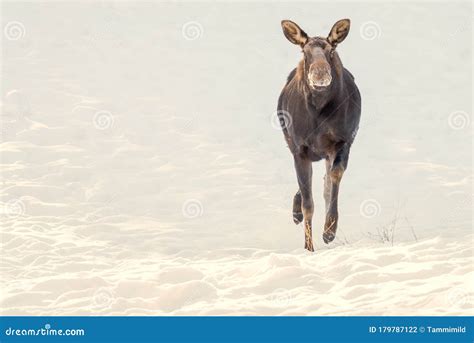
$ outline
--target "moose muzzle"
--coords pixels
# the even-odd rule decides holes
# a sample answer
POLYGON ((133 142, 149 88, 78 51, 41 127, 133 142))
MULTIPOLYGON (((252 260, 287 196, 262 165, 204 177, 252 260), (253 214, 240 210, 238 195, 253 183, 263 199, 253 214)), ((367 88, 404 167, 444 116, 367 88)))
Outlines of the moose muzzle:
POLYGON ((331 73, 331 69, 329 63, 325 59, 321 58, 311 64, 308 74, 308 81, 311 88, 315 89, 319 89, 327 87, 331 84, 332 78, 331 73))

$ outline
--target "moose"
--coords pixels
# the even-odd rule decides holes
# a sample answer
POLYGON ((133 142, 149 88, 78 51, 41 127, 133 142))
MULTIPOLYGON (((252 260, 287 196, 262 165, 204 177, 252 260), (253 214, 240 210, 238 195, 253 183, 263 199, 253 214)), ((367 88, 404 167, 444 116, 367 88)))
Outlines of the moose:
POLYGON ((292 70, 278 100, 277 113, 286 142, 293 156, 299 189, 293 199, 293 219, 296 225, 303 222, 305 237, 305 250, 314 251, 312 233, 312 220, 314 209, 312 190, 312 162, 326 159, 326 173, 324 177, 324 194, 326 213, 323 235, 323 240, 327 244, 334 240, 336 234, 338 219, 338 195, 340 183, 344 172, 347 168, 350 149, 358 129, 361 112, 361 97, 353 76, 343 65, 336 50, 337 45, 347 37, 350 27, 350 19, 341 19, 334 24, 327 37, 310 37, 295 23, 289 20, 282 20, 281 25, 285 36, 291 43, 301 46, 303 57, 296 68, 292 70))

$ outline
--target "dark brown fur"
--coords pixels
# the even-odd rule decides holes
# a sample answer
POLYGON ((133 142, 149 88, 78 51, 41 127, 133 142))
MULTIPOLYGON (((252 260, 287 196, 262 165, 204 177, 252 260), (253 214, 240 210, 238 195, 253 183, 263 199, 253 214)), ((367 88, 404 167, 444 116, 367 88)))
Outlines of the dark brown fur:
POLYGON ((342 64, 335 48, 348 34, 350 22, 346 20, 337 22, 327 38, 316 37, 310 38, 295 24, 289 21, 282 22, 285 34, 290 41, 301 46, 304 54, 303 59, 290 74, 279 98, 278 109, 285 139, 293 156, 298 182, 299 189, 294 197, 293 206, 293 217, 296 224, 304 221, 305 235, 305 248, 313 252, 312 231, 312 218, 314 210, 312 191, 312 161, 326 160, 326 169, 324 195, 326 206, 326 214, 323 238, 327 244, 335 238, 338 218, 338 211, 337 207, 339 186, 343 174, 347 167, 350 148, 357 132, 361 111, 361 97, 352 75, 342 64), (329 70, 332 80, 328 86, 319 87, 311 86, 308 81, 312 76, 308 73, 321 66, 329 70))

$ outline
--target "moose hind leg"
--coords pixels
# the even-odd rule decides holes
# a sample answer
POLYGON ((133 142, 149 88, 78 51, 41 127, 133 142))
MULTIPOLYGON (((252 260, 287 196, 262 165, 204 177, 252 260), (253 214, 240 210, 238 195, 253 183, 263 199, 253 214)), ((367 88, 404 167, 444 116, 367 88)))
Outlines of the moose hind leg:
POLYGON ((302 222, 303 220, 302 204, 301 191, 298 190, 293 199, 293 219, 294 223, 298 225, 298 224, 302 222))
POLYGON ((340 181, 347 166, 349 151, 349 147, 345 146, 344 145, 330 161, 327 170, 326 177, 330 180, 329 187, 329 200, 327 206, 325 223, 323 235, 323 241, 327 244, 333 241, 336 235, 338 220, 338 197, 340 181))
POLYGON ((331 165, 330 161, 326 158, 326 173, 324 177, 324 188, 323 192, 325 204, 325 210, 327 214, 327 212, 329 207, 330 201, 331 185, 330 170, 331 165))

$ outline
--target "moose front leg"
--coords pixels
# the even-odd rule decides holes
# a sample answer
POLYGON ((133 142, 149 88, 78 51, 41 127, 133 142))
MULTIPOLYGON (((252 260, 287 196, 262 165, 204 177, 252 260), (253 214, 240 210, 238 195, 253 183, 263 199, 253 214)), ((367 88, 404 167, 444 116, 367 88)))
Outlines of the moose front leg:
POLYGON ((324 242, 327 244, 333 241, 336 235, 338 219, 338 197, 339 187, 343 174, 347 167, 348 162, 349 150, 350 149, 348 145, 344 144, 337 152, 329 156, 326 162, 325 189, 326 209, 326 216, 323 237, 324 242))
POLYGON ((312 220, 314 209, 312 194, 312 163, 310 160, 303 158, 299 156, 295 156, 295 167, 299 185, 301 196, 301 208, 303 215, 303 219, 305 235, 305 249, 310 251, 314 251, 312 236, 312 220))
POLYGON ((299 188, 293 199, 293 219, 294 223, 298 225, 300 223, 303 221, 302 205, 301 192, 299 188))

